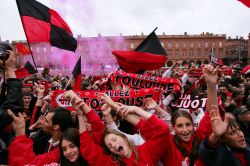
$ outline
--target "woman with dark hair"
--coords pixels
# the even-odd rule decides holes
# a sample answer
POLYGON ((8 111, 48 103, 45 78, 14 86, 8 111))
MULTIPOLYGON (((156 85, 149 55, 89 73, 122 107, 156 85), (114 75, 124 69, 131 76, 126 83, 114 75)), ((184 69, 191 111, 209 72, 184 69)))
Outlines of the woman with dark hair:
POLYGON ((78 129, 74 128, 69 128, 63 132, 60 141, 60 165, 63 166, 83 166, 87 165, 87 163, 81 155, 80 152, 80 140, 79 133, 78 129))

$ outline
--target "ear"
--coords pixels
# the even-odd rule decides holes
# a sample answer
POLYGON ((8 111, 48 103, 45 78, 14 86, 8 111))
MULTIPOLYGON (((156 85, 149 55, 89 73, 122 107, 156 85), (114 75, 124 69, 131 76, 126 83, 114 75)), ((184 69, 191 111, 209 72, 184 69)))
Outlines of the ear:
POLYGON ((53 129, 56 130, 60 130, 60 126, 58 125, 53 125, 53 129))

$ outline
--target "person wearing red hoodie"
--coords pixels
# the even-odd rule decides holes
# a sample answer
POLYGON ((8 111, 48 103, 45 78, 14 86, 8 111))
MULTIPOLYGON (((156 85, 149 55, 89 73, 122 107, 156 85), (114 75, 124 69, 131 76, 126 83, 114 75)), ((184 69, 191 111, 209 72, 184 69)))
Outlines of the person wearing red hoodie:
POLYGON ((212 66, 209 65, 204 68, 203 73, 207 86, 207 99, 206 112, 197 129, 194 132, 194 126, 193 121, 189 113, 184 111, 178 110, 172 114, 171 119, 172 125, 175 132, 175 135, 168 134, 168 139, 164 141, 169 140, 167 146, 165 153, 162 159, 163 165, 180 166, 198 166, 203 164, 199 158, 199 146, 201 141, 212 132, 209 115, 209 110, 211 110, 212 106, 217 108, 218 104, 216 88, 217 78, 218 80, 217 70, 212 66))
MULTIPOLYGON (((86 127, 83 122, 83 117, 84 107, 86 103, 73 93, 71 92, 64 96, 71 99, 72 104, 78 111, 79 126, 80 138, 80 147, 81 153, 85 160, 92 166, 97 166, 105 164, 105 166, 112 166, 121 165, 133 166, 131 165, 143 166, 147 165, 151 166, 155 166, 159 160, 162 156, 167 143, 167 138, 169 134, 169 131, 166 124, 155 116, 145 111, 138 107, 132 106, 128 106, 115 104, 112 106, 116 107, 117 112, 121 115, 128 121, 137 127, 142 135, 149 135, 148 130, 151 136, 143 145, 136 147, 129 142, 126 136, 116 131, 109 131, 104 132, 103 138, 103 148, 99 144, 95 144, 93 140, 87 131, 86 127), (105 153, 102 149, 106 150, 105 153)), ((103 96, 104 102, 110 99, 105 100, 103 96)))

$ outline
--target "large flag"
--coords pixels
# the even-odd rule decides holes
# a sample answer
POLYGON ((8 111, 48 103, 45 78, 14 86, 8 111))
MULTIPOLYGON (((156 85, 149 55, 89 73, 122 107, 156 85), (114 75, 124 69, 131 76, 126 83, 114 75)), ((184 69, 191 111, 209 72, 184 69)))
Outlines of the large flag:
POLYGON ((20 43, 16 43, 16 47, 18 51, 18 55, 19 54, 27 55, 32 53, 31 52, 29 48, 27 48, 29 47, 24 44, 20 43))
POLYGON ((81 90, 81 56, 80 56, 72 72, 73 76, 75 79, 74 85, 73 86, 73 90, 81 90))
POLYGON ((146 70, 154 70, 158 69, 163 66, 165 66, 165 63, 167 59, 166 53, 159 40, 156 34, 155 33, 156 28, 151 34, 147 36, 137 48, 133 51, 122 51, 118 50, 112 51, 116 58, 118 63, 122 69, 126 72, 131 73, 141 73, 145 71, 146 70))
POLYGON ((16 0, 16 1, 21 19, 26 36, 29 43, 40 42, 45 42, 49 43, 53 46, 63 49, 71 51, 75 51, 77 47, 77 42, 72 33, 69 27, 66 23, 60 16, 57 12, 51 9, 35 0, 16 0))
POLYGON ((238 0, 241 2, 246 6, 249 8, 250 8, 250 0, 238 0))
POLYGON ((30 76, 32 74, 37 73, 37 70, 33 67, 29 61, 27 62, 26 63, 23 68, 19 69, 15 71, 16 77, 20 79, 26 77, 30 76))

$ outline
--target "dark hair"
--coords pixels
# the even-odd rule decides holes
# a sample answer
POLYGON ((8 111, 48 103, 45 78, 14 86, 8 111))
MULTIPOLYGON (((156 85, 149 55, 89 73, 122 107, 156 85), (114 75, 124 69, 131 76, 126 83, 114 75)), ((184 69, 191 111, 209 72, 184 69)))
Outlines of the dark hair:
POLYGON ((81 156, 80 149, 80 138, 79 134, 78 129, 74 128, 68 128, 62 133, 60 141, 60 165, 63 166, 83 166, 88 165, 86 160, 81 156), (77 146, 79 150, 79 156, 76 162, 72 163, 66 159, 64 155, 63 156, 62 143, 63 140, 66 140, 71 142, 77 146))
POLYGON ((55 113, 54 114, 52 118, 52 125, 59 125, 61 129, 61 132, 64 132, 67 128, 72 127, 74 127, 74 123, 71 117, 70 111, 64 108, 60 107, 58 108, 56 108, 48 111, 51 113, 55 113))
POLYGON ((177 110, 173 112, 171 116, 171 122, 173 126, 175 125, 177 118, 182 117, 184 117, 190 120, 192 123, 193 125, 193 120, 190 114, 191 113, 189 113, 186 111, 181 110, 177 110))
MULTIPOLYGON (((196 159, 199 153, 199 142, 197 138, 195 136, 192 144, 191 152, 187 152, 189 151, 184 147, 182 146, 180 142, 180 138, 176 135, 174 137, 174 142, 176 146, 184 157, 190 156, 190 162, 189 166, 193 166, 196 159)), ((175 125, 177 118, 182 117, 184 117, 190 120, 193 125, 193 120, 190 114, 186 111, 180 110, 178 110, 174 112, 173 113, 171 117, 171 122, 173 126, 175 125)))
POLYGON ((102 140, 102 146, 104 150, 105 153, 109 154, 114 162, 120 166, 126 166, 126 162, 125 164, 120 158, 120 156, 113 154, 107 147, 105 143, 105 139, 108 134, 114 134, 119 136, 123 138, 125 141, 135 154, 136 157, 135 158, 134 164, 136 164, 139 158, 139 155, 137 150, 134 145, 130 142, 129 141, 127 137, 127 136, 120 132, 116 130, 109 130, 106 128, 105 128, 102 140))

